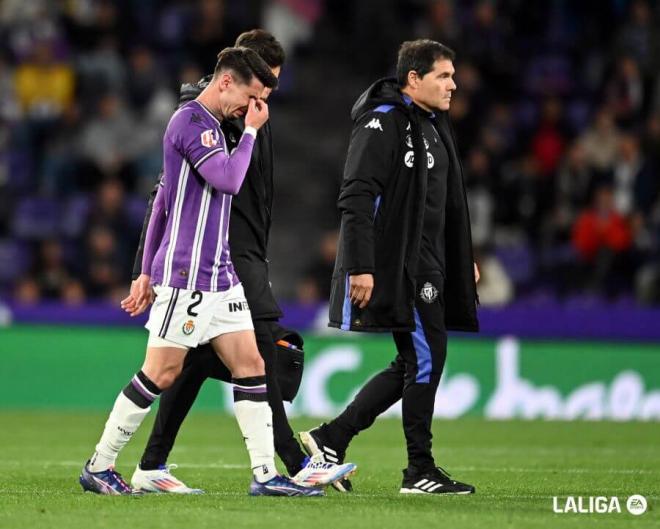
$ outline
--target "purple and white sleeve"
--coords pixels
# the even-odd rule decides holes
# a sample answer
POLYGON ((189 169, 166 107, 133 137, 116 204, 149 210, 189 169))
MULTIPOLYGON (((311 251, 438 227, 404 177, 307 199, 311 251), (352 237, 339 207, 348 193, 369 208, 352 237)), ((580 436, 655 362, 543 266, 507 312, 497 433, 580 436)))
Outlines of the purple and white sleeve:
POLYGON ((142 274, 151 276, 151 269, 155 255, 159 247, 166 228, 165 187, 160 185, 155 198, 145 238, 142 261, 142 274))
POLYGON ((204 179, 213 187, 223 193, 234 195, 238 193, 245 178, 250 162, 256 135, 256 129, 247 126, 236 148, 230 156, 222 151, 217 152, 198 163, 195 168, 204 179))

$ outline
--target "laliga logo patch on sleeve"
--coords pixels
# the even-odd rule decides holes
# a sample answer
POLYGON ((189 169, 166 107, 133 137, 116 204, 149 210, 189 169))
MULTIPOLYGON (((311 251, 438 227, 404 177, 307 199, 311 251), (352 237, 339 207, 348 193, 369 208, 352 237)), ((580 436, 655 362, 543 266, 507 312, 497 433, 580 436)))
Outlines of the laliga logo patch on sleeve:
POLYGON ((201 141, 201 144, 205 147, 209 148, 213 147, 217 145, 219 141, 219 135, 218 131, 213 129, 209 129, 201 133, 200 137, 201 141))

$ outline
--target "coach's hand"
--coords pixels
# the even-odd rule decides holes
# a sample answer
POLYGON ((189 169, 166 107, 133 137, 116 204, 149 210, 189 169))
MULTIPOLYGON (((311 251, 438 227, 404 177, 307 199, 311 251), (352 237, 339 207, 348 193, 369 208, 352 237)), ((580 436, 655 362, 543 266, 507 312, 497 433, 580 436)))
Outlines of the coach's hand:
POLYGON ((154 292, 150 285, 150 276, 142 273, 138 278, 132 281, 128 297, 121 301, 121 307, 132 317, 142 314, 146 309, 154 300, 154 292))
POLYGON ((245 127, 250 126, 259 129, 269 118, 269 114, 268 105, 262 100, 254 98, 251 98, 248 106, 248 110, 245 117, 245 127))
POLYGON ((361 308, 365 308, 370 301, 374 285, 374 279, 372 274, 360 274, 349 276, 349 296, 352 303, 357 305, 361 308))

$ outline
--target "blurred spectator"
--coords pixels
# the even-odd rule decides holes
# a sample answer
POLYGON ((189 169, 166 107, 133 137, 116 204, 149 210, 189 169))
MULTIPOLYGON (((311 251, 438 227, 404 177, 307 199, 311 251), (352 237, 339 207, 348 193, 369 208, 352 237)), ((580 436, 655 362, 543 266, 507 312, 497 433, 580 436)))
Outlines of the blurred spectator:
POLYGON ((618 293, 629 279, 630 268, 627 259, 632 241, 632 236, 630 228, 623 216, 616 211, 614 194, 610 186, 601 186, 596 191, 593 206, 583 211, 578 218, 573 229, 573 244, 579 256, 582 282, 593 292, 610 294, 618 293))
POLYGON ((189 42, 185 45, 187 49, 205 72, 211 72, 216 64, 218 52, 225 47, 233 44, 231 37, 227 35, 226 26, 226 9, 225 0, 197 0, 195 16, 192 23, 195 30, 188 33, 189 42))
POLYGON ((512 282, 505 269, 495 255, 488 252, 484 252, 483 248, 475 247, 475 261, 479 269, 480 275, 480 279, 477 288, 481 306, 500 306, 505 305, 513 300, 514 292, 514 287, 512 282))
POLYGON ((314 25, 322 13, 323 4, 322 0, 270 0, 266 2, 263 17, 263 24, 265 29, 269 31, 278 38, 287 56, 292 55, 296 45, 307 42, 312 36, 314 25))
POLYGON ((615 125, 613 117, 611 113, 607 108, 603 107, 597 113, 591 126, 586 129, 580 137, 579 140, 584 150, 587 163, 601 174, 608 174, 612 169, 617 156, 620 139, 620 132, 615 125))
POLYGON ((548 177, 553 175, 561 158, 566 141, 564 133, 562 129, 563 108, 561 102, 556 98, 550 98, 545 101, 542 108, 541 120, 537 130, 532 138, 532 150, 543 176, 548 177))
POLYGON ((483 149, 475 148, 470 151, 466 162, 465 173, 473 241, 476 246, 480 246, 492 240, 493 232, 493 213, 494 207, 492 194, 490 188, 493 175, 489 156, 483 149))
POLYGON ((660 45, 657 24, 654 23, 650 4, 645 0, 634 0, 630 5, 629 18, 617 34, 615 49, 620 54, 630 54, 635 60, 646 72, 651 73, 658 68, 658 46, 660 45))
POLYGON ((126 267, 119 250, 119 244, 116 236, 108 227, 101 224, 93 226, 88 232, 86 239, 86 264, 84 277, 86 290, 91 297, 110 299, 115 300, 122 295, 117 293, 124 288, 127 282, 125 271, 126 267))
POLYGON ((97 180, 104 177, 122 177, 125 183, 129 185, 133 184, 131 176, 126 176, 136 152, 136 142, 141 139, 135 135, 135 121, 118 94, 108 93, 100 97, 96 112, 81 131, 78 141, 79 151, 83 159, 91 165, 90 173, 83 176, 83 187, 90 189, 97 180))
POLYGON ((461 30, 461 25, 457 22, 456 12, 453 0, 432 0, 428 3, 427 16, 421 17, 420 24, 415 33, 421 38, 430 38, 446 45, 453 49, 458 49, 462 37, 461 30))
POLYGON ((618 212, 624 215, 630 215, 634 209, 639 209, 644 212, 648 212, 655 200, 658 188, 657 180, 658 176, 654 169, 644 158, 641 152, 638 137, 631 134, 627 134, 622 137, 619 148, 619 156, 614 168, 614 195, 616 208, 618 212))
POLYGON ((64 250, 59 240, 46 240, 40 244, 36 262, 30 275, 23 277, 18 283, 15 290, 15 295, 21 303, 30 304, 43 300, 61 300, 68 304, 78 304, 84 301, 85 297, 81 283, 74 278, 64 259, 64 250))
POLYGON ((15 90, 21 110, 28 117, 35 120, 50 120, 60 116, 73 104, 75 77, 73 70, 69 64, 57 60, 53 55, 52 43, 45 41, 40 41, 35 44, 29 59, 17 67, 15 74, 15 90))
POLYGON ((338 235, 337 231, 327 232, 322 238, 320 242, 317 256, 305 272, 303 279, 299 282, 297 287, 298 301, 304 304, 308 304, 328 300, 330 296, 331 281, 334 268, 335 260, 337 249, 338 235))
POLYGON ((568 240, 571 228, 581 208, 588 203, 593 190, 594 181, 593 172, 587 161, 586 153, 583 144, 575 141, 570 147, 558 171, 555 189, 555 208, 552 220, 552 233, 551 238, 555 241, 561 241, 568 240))
POLYGON ((615 63, 615 73, 613 78, 606 87, 606 101, 618 124, 625 127, 635 125, 640 118, 645 98, 645 85, 638 64, 632 56, 624 56, 615 63))

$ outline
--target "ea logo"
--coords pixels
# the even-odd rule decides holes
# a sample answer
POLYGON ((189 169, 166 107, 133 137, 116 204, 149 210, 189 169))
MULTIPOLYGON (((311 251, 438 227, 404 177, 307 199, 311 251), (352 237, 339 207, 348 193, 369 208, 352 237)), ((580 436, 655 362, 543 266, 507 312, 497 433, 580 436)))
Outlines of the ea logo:
POLYGON ((433 167, 434 165, 434 158, 430 152, 427 152, 427 166, 429 169, 433 167))
POLYGON ((407 167, 412 168, 414 164, 414 151, 407 151, 404 157, 404 163, 407 167))
POLYGON ((647 501, 645 497, 641 495, 636 494, 629 497, 626 504, 627 509, 629 513, 633 515, 638 516, 646 512, 647 508, 647 501))

